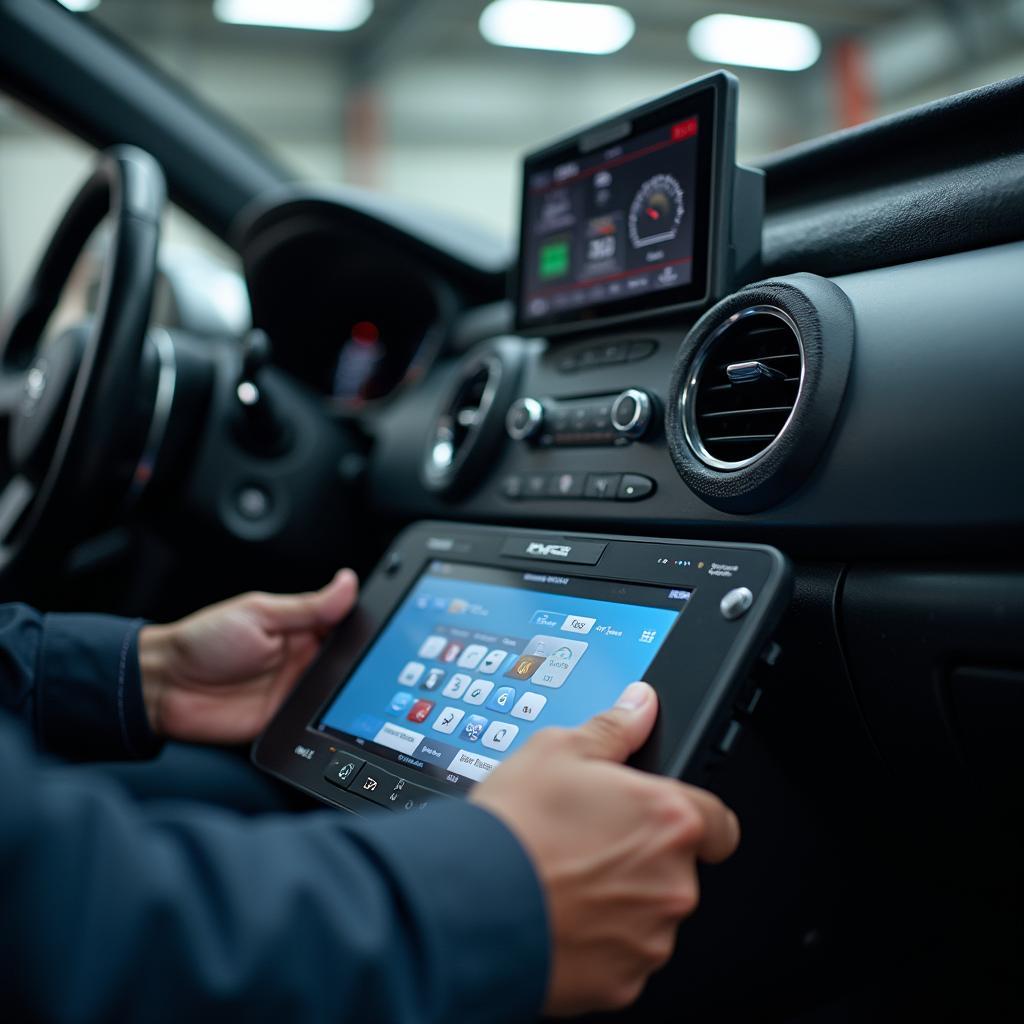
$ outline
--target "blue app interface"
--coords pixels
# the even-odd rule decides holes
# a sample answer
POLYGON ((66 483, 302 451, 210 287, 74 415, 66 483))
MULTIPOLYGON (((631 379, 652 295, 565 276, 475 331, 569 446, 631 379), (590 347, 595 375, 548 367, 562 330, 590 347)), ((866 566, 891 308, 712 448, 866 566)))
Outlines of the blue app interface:
POLYGON ((548 726, 574 726, 612 705, 626 684, 642 677, 689 599, 691 591, 543 573, 527 573, 436 561, 420 577, 322 717, 319 728, 459 788, 484 779, 503 758, 520 747, 533 732, 548 726))

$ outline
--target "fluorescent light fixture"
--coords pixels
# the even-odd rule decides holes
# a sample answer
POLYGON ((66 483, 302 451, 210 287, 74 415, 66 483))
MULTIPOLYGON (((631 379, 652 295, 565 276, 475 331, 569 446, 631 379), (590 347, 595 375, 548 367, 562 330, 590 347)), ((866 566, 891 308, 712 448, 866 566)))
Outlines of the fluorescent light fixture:
POLYGON ((213 11, 215 18, 226 23, 271 27, 327 31, 346 31, 356 29, 368 19, 373 9, 372 0, 214 0, 213 11))
POLYGON ((821 51, 820 38, 810 26, 796 22, 765 18, 725 14, 713 14, 700 19, 692 25, 688 33, 689 46, 694 55, 707 62, 747 66, 786 71, 799 71, 811 67, 819 58, 821 51))
POLYGON ((561 0, 493 0, 483 11, 479 20, 479 31, 487 41, 495 45, 552 51, 571 52, 601 55, 613 53, 624 47, 634 35, 635 25, 632 16, 624 9, 609 4, 565 2, 561 0))
POLYGON ((74 12, 84 12, 94 10, 99 4, 100 0, 58 0, 67 10, 74 12))

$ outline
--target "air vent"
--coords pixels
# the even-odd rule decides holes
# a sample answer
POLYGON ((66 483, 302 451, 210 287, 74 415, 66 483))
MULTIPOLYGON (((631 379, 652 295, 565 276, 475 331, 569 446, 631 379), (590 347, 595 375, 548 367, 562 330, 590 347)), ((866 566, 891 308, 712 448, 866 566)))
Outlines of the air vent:
POLYGON ((486 343, 480 352, 470 355, 456 370, 451 388, 437 412, 433 428, 429 431, 422 467, 422 480, 429 489, 454 498, 480 482, 505 441, 504 424, 505 413, 517 390, 525 348, 521 339, 499 338, 486 343))
POLYGON ((799 332, 792 318, 776 306, 760 305, 740 310, 712 332, 698 352, 681 397, 681 418, 688 444, 701 461, 718 470, 738 470, 758 460, 778 441, 788 426, 800 396, 804 374, 804 355, 799 332))

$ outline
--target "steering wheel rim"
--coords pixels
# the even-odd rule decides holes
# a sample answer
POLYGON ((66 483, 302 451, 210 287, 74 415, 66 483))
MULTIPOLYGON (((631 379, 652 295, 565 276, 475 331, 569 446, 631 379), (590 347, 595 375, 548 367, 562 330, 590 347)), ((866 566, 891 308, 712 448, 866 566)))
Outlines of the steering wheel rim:
MULTIPOLYGON (((74 526, 86 519, 78 502, 86 488, 102 487, 104 471, 118 442, 126 408, 137 387, 156 277, 160 222, 167 197, 161 166, 147 152, 131 146, 116 146, 101 153, 94 168, 65 212, 14 312, 0 333, 0 424, 10 446, 4 480, 0 478, 0 580, 6 581, 35 555, 53 556, 75 538, 74 526), (67 377, 57 385, 68 389, 63 401, 46 402, 47 364, 40 365, 42 334, 70 273, 92 232, 108 217, 112 223, 112 237, 102 273, 95 314, 82 339, 75 365, 62 368, 67 377), (52 424, 55 440, 45 468, 32 472, 16 442, 23 419, 38 415, 62 418, 52 424)), ((32 434, 40 433, 39 423, 33 423, 32 434)))

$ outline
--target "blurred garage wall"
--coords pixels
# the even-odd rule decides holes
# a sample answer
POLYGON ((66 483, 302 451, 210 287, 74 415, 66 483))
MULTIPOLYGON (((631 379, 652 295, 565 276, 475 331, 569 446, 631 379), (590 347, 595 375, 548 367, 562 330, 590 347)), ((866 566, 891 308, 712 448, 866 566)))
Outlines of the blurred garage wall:
MULTIPOLYGON (((847 124, 1024 71, 1024 0, 795 0, 706 3, 695 0, 616 0, 635 21, 635 36, 617 53, 599 56, 496 47, 483 40, 477 23, 486 0, 376 0, 371 16, 354 31, 330 32, 224 24, 214 17, 212 0, 101 0, 94 9, 77 17, 91 17, 231 116, 305 178, 348 181, 459 213, 512 238, 520 154, 559 134, 713 69, 690 53, 686 32, 699 17, 718 12, 788 19, 809 25, 821 38, 822 56, 807 70, 793 72, 731 67, 741 80, 740 153, 747 160, 847 124)), ((10 295, 27 260, 89 161, 87 151, 7 102, 0 107, 0 302, 10 295)), ((170 225, 171 237, 193 243, 203 235, 182 216, 170 225)))

